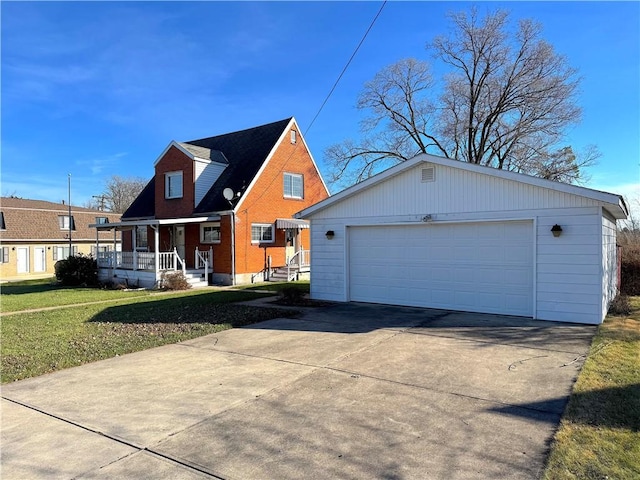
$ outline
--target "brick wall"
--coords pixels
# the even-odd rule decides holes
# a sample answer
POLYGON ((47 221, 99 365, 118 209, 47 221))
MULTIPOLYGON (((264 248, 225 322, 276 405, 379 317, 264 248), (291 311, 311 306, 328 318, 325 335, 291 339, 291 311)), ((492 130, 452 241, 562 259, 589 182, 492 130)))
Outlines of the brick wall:
POLYGON ((157 164, 155 168, 155 204, 156 218, 160 219, 186 217, 191 216, 194 208, 195 189, 194 182, 194 165, 192 160, 186 155, 174 146, 172 146, 157 164), (183 197, 176 199, 165 199, 165 174, 174 171, 183 171, 183 197))

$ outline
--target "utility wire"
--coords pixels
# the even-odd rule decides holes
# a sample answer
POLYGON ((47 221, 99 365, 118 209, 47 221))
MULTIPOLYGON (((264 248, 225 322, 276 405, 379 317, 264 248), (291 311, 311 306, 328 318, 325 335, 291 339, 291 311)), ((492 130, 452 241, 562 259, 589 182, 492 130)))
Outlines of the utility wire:
POLYGON ((384 0, 379 10, 376 15, 371 22, 365 33, 338 77, 330 91, 326 97, 304 133, 305 137, 309 131, 317 118, 332 95, 338 84, 353 60, 366 38, 376 21, 380 15, 388 0, 384 0))
MULTIPOLYGON (((328 101, 346 71, 371 30, 387 2, 387 0, 384 0, 378 12, 371 22, 365 33, 346 64, 327 96, 324 100, 311 122, 305 131, 303 137, 307 134, 310 129, 328 101)), ((275 181, 280 178, 280 174, 297 149, 299 143, 296 143, 293 150, 277 174, 271 181, 263 191, 263 192, 259 197, 255 199, 253 203, 247 207, 244 207, 242 211, 245 212, 259 200, 261 199, 275 181)))

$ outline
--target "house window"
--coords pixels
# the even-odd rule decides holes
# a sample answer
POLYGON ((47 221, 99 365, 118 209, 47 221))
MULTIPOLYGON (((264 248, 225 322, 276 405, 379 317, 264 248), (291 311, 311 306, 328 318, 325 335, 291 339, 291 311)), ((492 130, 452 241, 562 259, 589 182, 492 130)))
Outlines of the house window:
POLYGON ((106 217, 100 216, 102 217, 96 217, 96 224, 104 224, 108 223, 108 217, 106 217))
POLYGON ((214 223, 209 223, 201 224, 200 233, 200 239, 201 243, 220 243, 221 238, 220 225, 219 221, 214 223))
POLYGON ((9 247, 2 247, 2 251, 0 257, 1 262, 0 263, 9 263, 9 247))
POLYGON ((71 250, 70 250, 69 246, 58 246, 53 248, 53 261, 59 260, 63 260, 69 258, 72 254, 74 256, 78 254, 78 247, 73 245, 71 250))
POLYGON ((0 212, 0 230, 6 230, 6 226, 5 222, 4 213, 2 212, 0 212))
POLYGON ((63 230, 69 230, 70 223, 69 219, 71 219, 71 230, 76 230, 73 216, 69 217, 68 215, 60 215, 59 217, 58 215, 60 229, 63 230))
POLYGON ((137 226, 135 231, 136 233, 136 250, 144 249, 148 249, 148 231, 146 226, 137 226))
POLYGON ((167 199, 182 198, 183 194, 183 174, 182 170, 177 172, 171 172, 165 174, 165 198, 167 199))
POLYGON ((296 198, 303 199, 303 175, 298 174, 284 173, 284 198, 296 198))
POLYGON ((273 224, 252 224, 251 230, 252 238, 252 243, 273 243, 274 239, 273 230, 273 224))
POLYGON ((295 130, 291 130, 290 135, 290 139, 292 144, 296 144, 297 138, 297 133, 295 130))

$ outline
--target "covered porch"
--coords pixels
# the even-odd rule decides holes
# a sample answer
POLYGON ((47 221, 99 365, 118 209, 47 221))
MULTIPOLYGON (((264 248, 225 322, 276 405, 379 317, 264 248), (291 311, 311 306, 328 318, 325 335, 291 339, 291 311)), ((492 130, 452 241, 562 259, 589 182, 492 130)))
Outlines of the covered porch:
POLYGON ((193 286, 203 286, 208 284, 209 275, 213 270, 213 248, 201 249, 196 246, 193 251, 187 252, 184 242, 184 228, 186 224, 219 221, 220 216, 210 217, 128 221, 124 222, 91 224, 90 227, 96 228, 96 244, 98 272, 99 280, 106 282, 124 283, 131 286, 146 288, 152 288, 161 286, 163 275, 168 272, 181 271, 193 286), (126 251, 104 250, 105 242, 100 240, 100 231, 112 231, 115 244, 119 232, 131 232, 131 247, 126 251), (172 238, 170 248, 161 250, 160 231, 162 226, 172 227, 172 238), (153 243, 145 236, 149 228, 153 233, 153 243), (138 232, 146 232, 140 236, 138 232))

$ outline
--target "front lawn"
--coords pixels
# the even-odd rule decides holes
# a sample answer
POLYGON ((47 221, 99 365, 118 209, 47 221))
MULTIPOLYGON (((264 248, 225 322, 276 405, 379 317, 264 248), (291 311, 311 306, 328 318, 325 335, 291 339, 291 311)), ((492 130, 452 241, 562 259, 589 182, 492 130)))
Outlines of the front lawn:
POLYGON ((185 292, 134 298, 113 303, 77 306, 48 311, 13 314, 2 318, 2 343, 0 350, 3 383, 40 375, 62 369, 170 343, 174 343, 227 329, 278 317, 294 315, 298 312, 279 309, 239 305, 232 303, 264 297, 264 292, 194 290, 185 292))
POLYGON ((106 300, 123 299, 150 295, 152 291, 131 291, 73 287, 66 287, 56 284, 55 277, 44 279, 5 283, 0 286, 0 305, 3 312, 10 312, 90 302, 94 302, 106 300))
POLYGON ((632 311, 629 316, 609 316, 599 328, 588 357, 579 376, 555 438, 543 479, 551 480, 574 479, 640 479, 640 296, 631 299, 632 311))

